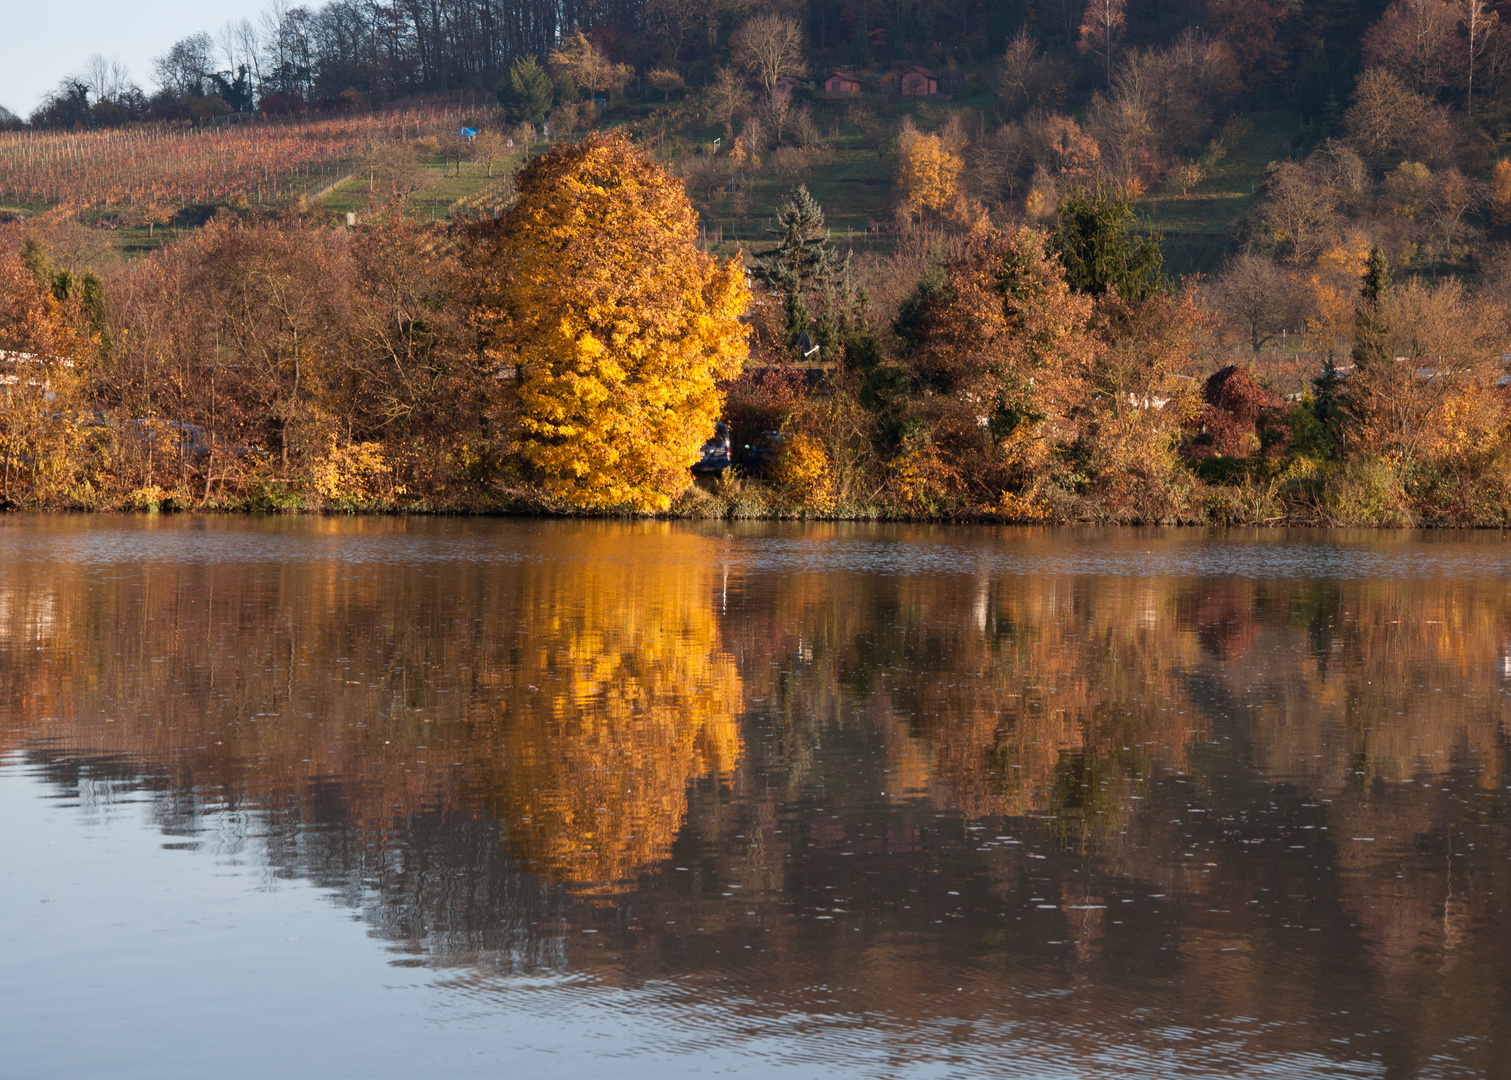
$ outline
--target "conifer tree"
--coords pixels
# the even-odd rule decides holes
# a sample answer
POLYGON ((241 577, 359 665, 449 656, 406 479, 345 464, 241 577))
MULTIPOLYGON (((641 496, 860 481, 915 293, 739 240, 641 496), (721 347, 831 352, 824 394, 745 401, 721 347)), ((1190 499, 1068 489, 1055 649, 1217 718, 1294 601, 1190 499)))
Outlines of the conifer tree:
POLYGON ((553 88, 548 73, 540 67, 533 56, 525 55, 515 60, 511 68, 506 83, 498 88, 498 97, 512 123, 538 124, 550 109, 553 88))
POLYGON ((1056 222, 1051 231, 1050 246, 1064 267, 1067 283, 1076 291, 1099 297, 1113 288, 1123 300, 1142 300, 1164 288, 1162 236, 1157 230, 1141 235, 1134 232, 1137 216, 1128 193, 1119 187, 1098 183, 1092 186, 1073 188, 1062 201, 1056 222))
POLYGON ((1386 344, 1390 333, 1389 320, 1385 310, 1392 287, 1392 279, 1387 260, 1380 247, 1371 248, 1362 280, 1360 298, 1355 315, 1355 339, 1352 351, 1352 357, 1357 369, 1366 369, 1388 361, 1386 344))
POLYGON ((810 319, 806 299, 806 289, 811 285, 822 287, 832 282, 837 270, 837 256, 830 243, 821 205, 811 196, 805 185, 800 185, 779 207, 776 227, 768 231, 778 237, 777 247, 768 258, 758 263, 756 269, 762 280, 783 293, 788 347, 796 347, 800 336, 809 329, 810 319))

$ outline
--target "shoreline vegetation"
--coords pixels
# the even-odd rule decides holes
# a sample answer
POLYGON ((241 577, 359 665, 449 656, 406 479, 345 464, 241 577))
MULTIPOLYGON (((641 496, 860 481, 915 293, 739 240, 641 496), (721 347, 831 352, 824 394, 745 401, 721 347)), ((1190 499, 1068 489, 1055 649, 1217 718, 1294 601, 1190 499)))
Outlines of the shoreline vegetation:
MULTIPOLYGON (((1127 187, 1098 180, 1066 188, 1048 224, 911 229, 888 255, 860 259, 837 250, 818 202, 800 185, 782 202, 763 255, 718 258, 699 244, 699 217, 681 181, 623 134, 596 132, 538 155, 514 176, 510 206, 453 223, 414 220, 397 199, 353 229, 307 208, 220 210, 199 229, 105 279, 53 266, 44 242, 15 225, 0 248, 0 503, 9 508, 93 510, 513 514, 1044 523, 1503 527, 1511 523, 1511 392, 1501 371, 1506 312, 1492 291, 1413 276, 1396 282, 1382 247, 1370 248, 1348 310, 1333 313, 1352 345, 1285 395, 1233 360, 1203 280, 1165 278, 1160 234, 1142 226, 1127 187), (784 436, 762 478, 729 473, 694 485, 687 469, 721 417, 741 444, 774 429, 784 436)), ((928 137, 915 134, 919 170, 931 169, 928 137)))
POLYGON ((812 519, 1506 528, 1511 513, 1511 24, 1482 0, 1157 4, 1142 0, 996 8, 634 0, 599 8, 450 0, 369 9, 339 1, 285 6, 180 39, 152 60, 151 87, 99 54, 63 78, 26 120, 0 107, 0 507, 36 509, 341 513, 466 513, 812 519), (748 472, 693 483, 689 469, 722 419, 748 472))

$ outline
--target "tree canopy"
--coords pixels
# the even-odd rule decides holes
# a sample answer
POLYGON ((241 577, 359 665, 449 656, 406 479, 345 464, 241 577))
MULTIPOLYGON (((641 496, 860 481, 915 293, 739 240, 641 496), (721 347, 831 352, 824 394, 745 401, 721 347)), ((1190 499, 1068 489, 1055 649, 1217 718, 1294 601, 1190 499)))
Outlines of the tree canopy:
POLYGON ((688 485, 687 471, 724 404, 715 380, 738 375, 746 354, 746 331, 740 320, 750 299, 739 258, 722 264, 696 246, 697 220, 681 184, 618 134, 596 134, 536 159, 517 175, 518 201, 504 217, 475 226, 466 262, 476 290, 486 354, 502 374, 510 369, 519 422, 519 454, 545 492, 582 508, 664 509, 688 485))
POLYGON ((1100 183, 1072 189, 1062 200, 1051 235, 1051 247, 1064 267, 1067 281, 1073 290, 1097 296, 1114 289, 1120 297, 1129 300, 1142 299, 1163 288, 1161 235, 1156 231, 1140 234, 1135 231, 1137 216, 1127 190, 1100 183))

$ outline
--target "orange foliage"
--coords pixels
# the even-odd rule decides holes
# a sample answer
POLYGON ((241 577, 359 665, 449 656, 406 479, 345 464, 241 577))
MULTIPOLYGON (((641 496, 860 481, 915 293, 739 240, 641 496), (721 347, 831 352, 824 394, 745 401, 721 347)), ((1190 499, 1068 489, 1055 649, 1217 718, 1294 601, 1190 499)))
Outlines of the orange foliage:
POLYGON ((505 217, 475 228, 468 263, 478 279, 478 323, 485 336, 487 357, 499 368, 513 368, 521 425, 521 453, 545 491, 580 507, 662 509, 689 484, 687 469, 712 429, 723 403, 715 380, 737 376, 747 353, 746 331, 739 321, 750 300, 740 259, 721 264, 697 248, 697 218, 681 184, 618 135, 596 135, 538 158, 518 175, 519 201, 505 217))

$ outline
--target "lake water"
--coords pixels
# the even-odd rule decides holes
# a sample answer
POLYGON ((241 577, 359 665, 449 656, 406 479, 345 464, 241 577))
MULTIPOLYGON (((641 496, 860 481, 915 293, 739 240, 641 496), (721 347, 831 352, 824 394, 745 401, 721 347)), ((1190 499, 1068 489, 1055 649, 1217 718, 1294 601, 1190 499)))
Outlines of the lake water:
POLYGON ((9 516, 0 533, 0 1076, 1076 1077, 1511 1077, 1511 540, 1502 535, 488 521, 9 516))

